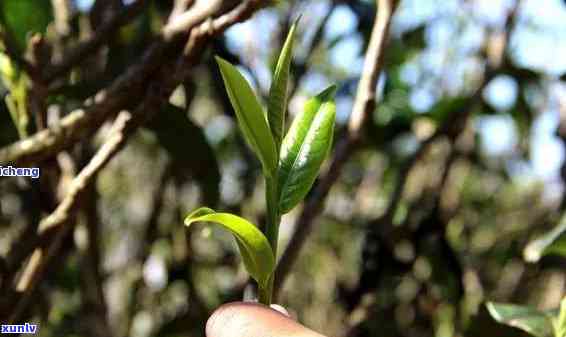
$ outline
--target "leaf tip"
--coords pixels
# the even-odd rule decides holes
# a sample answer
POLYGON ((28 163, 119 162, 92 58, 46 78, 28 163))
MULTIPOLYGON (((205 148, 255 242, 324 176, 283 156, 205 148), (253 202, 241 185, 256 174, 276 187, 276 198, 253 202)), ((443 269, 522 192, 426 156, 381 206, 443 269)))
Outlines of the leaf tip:
POLYGON ((495 307, 495 304, 492 302, 487 302, 485 305, 487 309, 490 314, 495 320, 499 322, 501 320, 501 316, 500 315, 495 307))
POLYGON ((186 226, 190 226, 193 223, 199 220, 199 218, 205 215, 211 214, 215 213, 215 211, 209 208, 205 207, 202 207, 197 209, 192 212, 185 218, 184 223, 186 226))
POLYGON ((334 84, 333 84, 329 86, 317 95, 318 97, 321 101, 328 101, 334 99, 335 95, 337 91, 337 86, 334 84))
POLYGON ((217 55, 215 55, 214 58, 218 65, 222 68, 226 66, 231 66, 232 64, 223 58, 217 55))
POLYGON ((299 13, 297 17, 295 19, 293 23, 293 26, 296 27, 302 18, 303 17, 303 13, 299 13))

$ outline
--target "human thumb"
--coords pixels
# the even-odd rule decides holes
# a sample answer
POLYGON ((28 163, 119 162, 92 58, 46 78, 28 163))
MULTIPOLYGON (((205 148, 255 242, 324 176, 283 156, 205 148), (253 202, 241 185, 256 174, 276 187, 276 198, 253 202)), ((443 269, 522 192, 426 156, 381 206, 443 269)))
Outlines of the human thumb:
POLYGON ((325 337, 303 326, 282 313, 276 310, 257 303, 245 302, 234 302, 219 307, 211 316, 208 320, 206 326, 206 337, 263 337, 267 336, 274 337, 325 337))

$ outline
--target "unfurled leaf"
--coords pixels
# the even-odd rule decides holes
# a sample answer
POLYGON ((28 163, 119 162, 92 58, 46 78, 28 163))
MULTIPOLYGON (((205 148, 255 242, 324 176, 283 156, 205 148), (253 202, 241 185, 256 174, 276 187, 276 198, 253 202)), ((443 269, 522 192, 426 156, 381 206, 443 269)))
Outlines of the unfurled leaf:
POLYGON ((229 98, 235 111, 240 128, 246 140, 259 158, 263 166, 264 172, 267 176, 273 176, 276 171, 277 163, 277 153, 275 145, 264 111, 251 87, 246 80, 235 67, 228 62, 216 56, 229 98))
POLYGON ((536 337, 553 337, 553 329, 552 322, 553 312, 544 312, 530 307, 511 304, 506 304, 490 302, 487 304, 487 308, 492 317, 498 322, 504 324, 521 329, 536 337))
POLYGON ((288 84, 289 72, 292 56, 296 27, 296 22, 291 27, 283 47, 276 66, 269 94, 268 103, 268 119, 272 134, 277 148, 280 147, 283 136, 287 103, 288 99, 288 84))
POLYGON ((323 162, 329 151, 334 130, 336 108, 333 99, 336 90, 336 86, 331 86, 307 102, 303 111, 296 117, 283 141, 281 149, 279 173, 279 183, 280 191, 279 209, 282 215, 289 211, 303 199, 312 186, 323 162))
POLYGON ((530 242, 526 247, 523 254, 526 261, 531 262, 536 262, 543 256, 553 254, 566 257, 566 216, 561 219, 560 224, 550 232, 535 240, 530 242))
POLYGON ((270 278, 275 266, 275 258, 271 247, 267 239, 264 235, 256 226, 244 219, 235 215, 228 213, 218 213, 209 208, 199 208, 187 216, 184 223, 188 226, 195 222, 213 222, 219 224, 231 232, 234 236, 241 252, 245 266, 252 278, 256 280, 260 287, 264 288, 270 278))

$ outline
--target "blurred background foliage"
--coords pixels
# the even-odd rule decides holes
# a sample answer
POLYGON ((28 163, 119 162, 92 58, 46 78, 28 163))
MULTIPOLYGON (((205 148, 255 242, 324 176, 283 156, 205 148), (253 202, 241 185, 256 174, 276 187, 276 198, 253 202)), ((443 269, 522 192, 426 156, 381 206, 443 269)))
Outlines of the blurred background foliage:
MULTIPOLYGON (((556 308, 566 291, 565 258, 547 256, 534 265, 522 259, 527 243, 554 228, 565 209, 566 88, 561 78, 566 72, 566 4, 557 0, 522 0, 510 26, 508 17, 517 4, 512 0, 401 0, 392 23, 390 40, 385 51, 385 69, 378 86, 379 104, 365 126, 361 146, 346 164, 282 290, 280 300, 302 323, 329 336, 522 336, 521 331, 494 323, 484 305, 487 300, 523 304, 543 309, 556 308), (425 140, 443 128, 450 130, 435 139, 407 173, 405 169, 425 140), (376 235, 386 212, 392 212, 393 231, 385 242, 376 235), (395 208, 389 209, 402 176, 408 180, 395 208), (492 60, 507 33, 509 42, 502 60, 492 60), (486 68, 492 66, 493 73, 484 84, 486 68)), ((98 177, 90 210, 81 213, 73 234, 40 287, 27 318, 38 323, 40 336, 202 336, 207 315, 222 302, 241 299, 246 276, 230 236, 214 227, 186 231, 181 222, 188 211, 202 205, 235 212, 261 223, 264 209, 260 167, 238 133, 234 117, 212 56, 216 54, 240 66, 258 92, 265 97, 269 88, 271 71, 290 22, 302 13, 293 68, 291 116, 301 109, 305 99, 333 82, 339 84, 336 142, 348 121, 374 18, 375 4, 368 0, 282 0, 232 28, 212 43, 186 83, 176 89, 168 106, 141 130, 98 177), (99 264, 101 273, 93 281, 88 265, 99 264), (102 295, 93 293, 92 282, 99 284, 102 295), (97 253, 90 250, 92 240, 97 240, 97 253)), ((0 0, 1 31, 19 56, 28 54, 38 32, 49 47, 44 50, 53 60, 63 57, 66 49, 93 34, 106 16, 133 1, 0 0)), ((48 123, 85 104, 142 55, 171 12, 173 1, 148 1, 142 12, 118 31, 104 47, 85 58, 48 98, 48 123)), ((51 201, 41 198, 37 184, 28 180, 4 177, 0 179, 0 256, 6 256, 31 226, 53 209, 51 201)), ((26 111, 26 75, 6 53, 1 55, 3 83, 0 87, 0 147, 38 130, 33 115, 26 111)), ((282 219, 282 248, 291 238, 300 209, 282 219)), ((105 129, 74 150, 78 158, 90 153, 104 140, 105 129)))

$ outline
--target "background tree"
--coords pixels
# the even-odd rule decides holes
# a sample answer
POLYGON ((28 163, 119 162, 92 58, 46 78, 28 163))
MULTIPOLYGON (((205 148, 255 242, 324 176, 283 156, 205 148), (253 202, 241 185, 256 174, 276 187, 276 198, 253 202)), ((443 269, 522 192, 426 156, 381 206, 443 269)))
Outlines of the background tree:
POLYGON ((510 302, 545 309, 558 307, 566 286, 563 256, 543 256, 536 265, 522 259, 527 244, 556 226, 564 212, 565 91, 563 86, 566 8, 561 1, 395 0, 188 1, 116 0, 1 0, 0 5, 0 94, 0 166, 41 167, 41 179, 0 177, 0 323, 39 322, 41 336, 200 336, 209 313, 219 304, 246 296, 248 280, 229 235, 212 227, 189 232, 182 224, 187 212, 203 204, 265 224, 261 167, 238 132, 235 117, 213 56, 219 56, 241 67, 261 98, 268 95, 273 67, 290 26, 301 14, 293 58, 288 121, 301 110, 305 99, 336 82, 337 117, 333 151, 303 206, 283 217, 275 290, 277 301, 291 309, 303 323, 329 336, 426 336, 521 335, 521 331, 495 323, 485 306, 485 301, 510 302))

